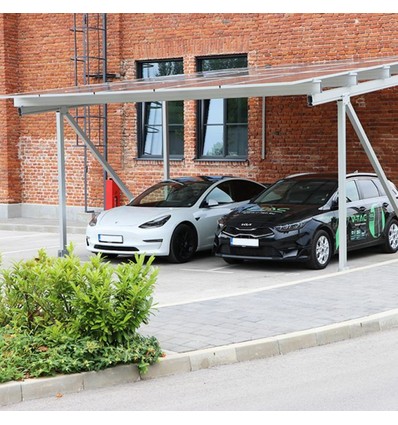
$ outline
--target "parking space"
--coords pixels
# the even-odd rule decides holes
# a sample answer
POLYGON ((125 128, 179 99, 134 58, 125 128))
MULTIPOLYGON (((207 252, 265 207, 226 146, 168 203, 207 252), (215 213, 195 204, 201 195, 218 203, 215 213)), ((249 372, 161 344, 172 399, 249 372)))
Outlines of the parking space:
MULTIPOLYGON (((48 232, 24 231, 4 230, 0 230, 0 252, 2 259, 2 266, 7 267, 16 261, 25 260, 34 257, 37 253, 39 249, 44 248, 49 255, 57 256, 60 248, 60 238, 58 234, 48 232)), ((72 234, 68 236, 68 241, 74 244, 76 254, 80 256, 85 262, 88 258, 89 254, 85 249, 84 238, 83 234, 72 234)))
MULTIPOLYGON (((286 263, 255 262, 233 265, 229 265, 220 258, 212 256, 208 251, 197 254, 193 260, 187 263, 179 264, 169 264, 166 259, 159 258, 155 260, 154 264, 159 270, 158 278, 155 293, 155 301, 160 306, 168 306, 229 296, 247 294, 283 286, 296 285, 323 277, 330 277, 338 273, 338 258, 334 258, 326 269, 317 271, 306 269, 302 264, 286 263)), ((60 244, 58 234, 52 233, 0 230, 0 251, 2 258, 2 267, 9 267, 13 262, 34 257, 40 248, 44 248, 49 255, 57 256, 60 244)), ((398 261, 398 255, 383 254, 376 248, 356 252, 349 255, 349 267, 358 269, 391 261, 398 261)), ((92 254, 85 249, 84 234, 69 234, 67 243, 72 242, 75 248, 75 253, 85 262, 92 254)), ((119 257, 111 262, 115 266, 121 262, 127 261, 132 257, 119 257)))
MULTIPOLYGON (((338 258, 333 259, 327 268, 323 270, 311 270, 300 264, 288 263, 255 262, 233 265, 229 265, 220 258, 214 257, 207 253, 197 255, 193 261, 183 264, 169 264, 164 260, 156 260, 155 265, 159 267, 159 275, 156 293, 156 300, 161 306, 181 304, 186 302, 199 301, 228 296, 252 293, 290 285, 298 285, 313 280, 317 280, 321 277, 326 278, 338 274, 338 258)), ((374 249, 354 253, 349 256, 349 269, 355 269, 365 268, 371 265, 382 264, 392 261, 398 261, 398 255, 383 254, 374 249)))

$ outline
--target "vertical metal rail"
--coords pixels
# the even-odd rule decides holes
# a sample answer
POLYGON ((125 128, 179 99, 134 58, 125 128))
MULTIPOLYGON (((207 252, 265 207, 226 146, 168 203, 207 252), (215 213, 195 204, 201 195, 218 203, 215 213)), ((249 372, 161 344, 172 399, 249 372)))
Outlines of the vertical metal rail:
POLYGON ((338 241, 339 245, 339 271, 344 271, 347 267, 347 224, 346 189, 346 106, 349 101, 349 98, 344 97, 337 102, 338 110, 338 187, 339 196, 338 200, 339 234, 338 241))
MULTIPOLYGON (((102 59, 103 57, 102 66, 102 80, 104 83, 107 82, 107 20, 107 14, 102 14, 102 49, 102 59)), ((106 104, 102 106, 103 110, 103 135, 104 157, 105 161, 108 161, 108 150, 107 146, 108 142, 108 133, 107 118, 108 110, 106 104)), ((104 207, 106 202, 106 181, 108 177, 107 171, 105 169, 103 174, 104 196, 104 207)))
POLYGON ((266 145, 265 147, 266 141, 266 99, 263 95, 262 100, 262 138, 261 155, 261 159, 265 159, 266 153, 266 145))
POLYGON ((170 179, 169 150, 169 142, 168 119, 168 101, 162 101, 162 121, 163 143, 163 168, 164 180, 170 179))
POLYGON ((67 247, 67 236, 66 213, 66 189, 65 166, 64 136, 64 115, 65 111, 61 110, 56 112, 57 143, 58 172, 59 201, 59 212, 60 234, 60 248, 58 252, 58 257, 63 257, 68 254, 67 247))

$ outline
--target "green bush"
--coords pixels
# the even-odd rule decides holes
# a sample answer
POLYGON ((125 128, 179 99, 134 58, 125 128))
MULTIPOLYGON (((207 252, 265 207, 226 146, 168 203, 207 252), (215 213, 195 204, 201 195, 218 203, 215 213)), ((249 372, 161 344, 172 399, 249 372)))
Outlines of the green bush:
POLYGON ((134 261, 125 262, 114 267, 99 256, 92 256, 85 264, 74 254, 72 244, 67 257, 49 257, 44 250, 40 250, 36 258, 15 264, 9 269, 0 271, 0 382, 30 377, 49 376, 56 374, 95 370, 122 363, 136 363, 141 372, 146 372, 149 365, 155 363, 162 354, 158 341, 153 337, 143 337, 136 332, 142 324, 147 322, 154 306, 152 295, 158 272, 152 267, 153 257, 146 262, 144 256, 136 256, 134 261))

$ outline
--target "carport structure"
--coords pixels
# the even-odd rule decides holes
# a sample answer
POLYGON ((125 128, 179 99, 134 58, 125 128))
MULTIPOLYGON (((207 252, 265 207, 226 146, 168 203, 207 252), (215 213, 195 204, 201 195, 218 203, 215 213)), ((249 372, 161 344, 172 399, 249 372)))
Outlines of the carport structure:
MULTIPOLYGON (((387 179, 369 140, 350 101, 351 97, 398 86, 398 57, 382 58, 338 61, 225 70, 178 75, 141 80, 136 80, 43 91, 39 93, 28 93, 4 95, 0 98, 12 98, 21 115, 55 112, 57 127, 58 171, 60 219, 60 257, 67 253, 66 220, 66 198, 64 144, 64 125, 65 119, 110 176, 130 200, 133 196, 112 167, 94 145, 70 113, 70 109, 86 106, 116 103, 148 102, 153 101, 162 102, 163 122, 167 122, 167 101, 174 101, 247 97, 300 96, 307 96, 309 108, 332 102, 337 102, 338 139, 339 233, 339 271, 347 268, 347 225, 345 177, 346 173, 346 115, 348 117, 397 215, 398 215, 398 203, 393 194, 387 179)), ((163 125, 163 153, 164 177, 169 178, 169 146, 167 126, 163 125)), ((263 137, 265 131, 263 124, 263 137)))

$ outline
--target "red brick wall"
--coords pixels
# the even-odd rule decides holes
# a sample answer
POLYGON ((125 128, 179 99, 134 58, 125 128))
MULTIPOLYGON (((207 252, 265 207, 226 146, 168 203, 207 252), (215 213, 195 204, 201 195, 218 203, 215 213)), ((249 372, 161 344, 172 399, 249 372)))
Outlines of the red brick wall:
MULTIPOLYGON (((108 14, 108 72, 121 74, 123 78, 135 78, 137 61, 173 58, 183 58, 185 73, 196 71, 196 56, 247 53, 249 66, 273 65, 396 55, 398 41, 398 14, 108 14)), ((317 170, 334 172, 337 168, 337 105, 333 104, 309 108, 304 96, 266 99, 266 158, 261 160, 262 136, 262 98, 249 99, 249 146, 248 161, 242 162, 196 161, 196 101, 185 102, 185 136, 184 161, 171 161, 171 176, 194 174, 234 174, 269 182, 290 173, 317 170)), ((73 61, 73 14, 26 14, 20 15, 3 15, 0 21, 0 67, 2 92, 39 90, 74 85, 73 61)), ((56 158, 55 115, 47 114, 18 118, 14 108, 3 101, 0 105, 2 117, 7 117, 0 129, 1 144, 7 146, 8 155, 0 159, 0 179, 9 183, 0 187, 1 202, 58 203, 56 158)), ((136 112, 134 104, 110 105, 108 113, 108 160, 134 194, 163 176, 163 162, 137 160, 136 112)), ((397 151, 398 119, 395 105, 398 94, 396 88, 351 99, 353 104, 388 176, 398 183, 397 151)), ((67 201, 69 205, 84 205, 83 168, 83 149, 77 146, 73 132, 66 126, 67 201)), ((347 123, 348 147, 348 170, 372 170, 351 127, 347 123)), ((89 153, 89 205, 102 206, 102 170, 89 153)))
MULTIPOLYGON (((0 100, 0 115, 1 119, 0 130, 0 203, 20 203, 21 190, 20 167, 18 156, 19 122, 18 114, 10 100, 0 100)), ((18 19, 17 15, 9 14, 6 19, 0 14, 0 93, 15 93, 18 89, 18 44, 17 40, 18 30, 18 19)))
MULTIPOLYGON (((383 56, 392 56, 396 53, 397 41, 397 16, 384 14, 269 14, 233 14, 157 15, 145 14, 136 22, 135 16, 123 16, 123 53, 127 75, 133 77, 137 60, 183 57, 185 73, 195 72, 195 58, 199 56, 223 54, 247 53, 249 66, 258 66, 383 56)), ((191 173, 230 174, 245 176, 268 182, 290 173, 309 171, 337 171, 337 108, 335 104, 309 108, 305 97, 266 98, 266 157, 261 161, 262 138, 261 127, 262 99, 249 99, 249 148, 248 161, 244 163, 195 162, 195 102, 186 102, 185 113, 185 158, 183 162, 171 162, 171 175, 182 175, 191 173)), ((386 106, 396 98, 396 89, 378 93, 351 100, 368 134, 378 153, 387 152, 382 161, 382 165, 389 176, 398 183, 397 161, 392 152, 397 150, 396 112, 386 106), (374 130, 374 122, 380 122, 378 131, 374 130)), ((370 164, 349 124, 347 124, 348 170, 371 170, 370 164)), ((153 162, 134 161, 134 179, 138 182, 160 178, 162 174, 162 162, 156 164, 157 174, 155 178, 153 162)), ((133 127, 127 138, 130 153, 133 159, 136 151, 136 134, 133 127)))

